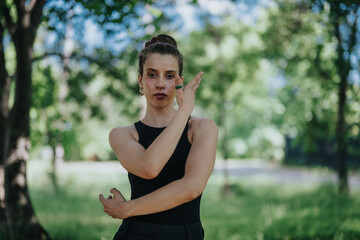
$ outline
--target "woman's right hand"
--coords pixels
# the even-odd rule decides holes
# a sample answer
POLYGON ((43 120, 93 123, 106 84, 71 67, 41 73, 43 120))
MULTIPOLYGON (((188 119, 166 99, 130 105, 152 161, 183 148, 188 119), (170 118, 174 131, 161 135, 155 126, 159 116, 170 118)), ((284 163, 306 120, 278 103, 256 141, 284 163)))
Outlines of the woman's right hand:
MULTIPOLYGON (((186 84, 186 86, 182 88, 176 89, 176 96, 177 104, 179 105, 179 109, 184 109, 189 112, 189 116, 192 112, 194 107, 195 99, 195 92, 199 85, 202 79, 201 78, 203 74, 203 72, 199 72, 190 82, 186 84)), ((175 86, 182 85, 183 85, 183 83, 180 77, 180 76, 177 75, 175 81, 175 86)))
POLYGON ((107 199, 106 200, 102 194, 99 195, 99 199, 102 204, 104 208, 104 212, 105 212, 110 216, 114 218, 123 219, 128 217, 126 210, 127 210, 125 206, 126 200, 123 196, 121 192, 115 188, 112 188, 110 191, 114 196, 109 195, 107 199))

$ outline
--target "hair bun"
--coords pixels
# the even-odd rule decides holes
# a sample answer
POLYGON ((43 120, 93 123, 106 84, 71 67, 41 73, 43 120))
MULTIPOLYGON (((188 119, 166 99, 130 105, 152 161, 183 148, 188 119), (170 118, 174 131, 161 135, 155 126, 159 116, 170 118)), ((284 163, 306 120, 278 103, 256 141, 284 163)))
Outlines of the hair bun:
POLYGON ((151 39, 151 40, 146 42, 145 44, 145 48, 146 48, 157 43, 166 43, 171 45, 177 48, 177 44, 175 39, 168 35, 162 34, 159 35, 152 38, 151 39))

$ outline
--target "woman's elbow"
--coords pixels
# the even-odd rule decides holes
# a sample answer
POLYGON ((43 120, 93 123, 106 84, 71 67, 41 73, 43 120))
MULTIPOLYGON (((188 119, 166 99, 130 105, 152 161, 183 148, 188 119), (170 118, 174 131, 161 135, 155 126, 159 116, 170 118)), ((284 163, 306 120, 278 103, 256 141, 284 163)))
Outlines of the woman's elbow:
POLYGON ((203 189, 193 184, 189 184, 186 189, 186 197, 188 201, 190 201, 196 198, 202 194, 203 190, 203 189))
POLYGON ((190 201, 198 197, 202 194, 202 191, 191 191, 190 193, 189 191, 188 197, 190 200, 190 201))
POLYGON ((154 166, 149 166, 145 168, 142 175, 142 178, 147 179, 153 179, 157 177, 161 171, 162 170, 160 170, 154 166))

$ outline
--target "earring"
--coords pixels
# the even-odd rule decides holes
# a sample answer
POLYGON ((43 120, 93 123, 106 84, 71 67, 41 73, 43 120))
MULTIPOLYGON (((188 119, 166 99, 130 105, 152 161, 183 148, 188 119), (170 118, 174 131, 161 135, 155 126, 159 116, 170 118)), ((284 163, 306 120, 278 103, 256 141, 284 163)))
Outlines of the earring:
POLYGON ((140 86, 139 93, 142 97, 144 94, 143 88, 141 87, 140 86))

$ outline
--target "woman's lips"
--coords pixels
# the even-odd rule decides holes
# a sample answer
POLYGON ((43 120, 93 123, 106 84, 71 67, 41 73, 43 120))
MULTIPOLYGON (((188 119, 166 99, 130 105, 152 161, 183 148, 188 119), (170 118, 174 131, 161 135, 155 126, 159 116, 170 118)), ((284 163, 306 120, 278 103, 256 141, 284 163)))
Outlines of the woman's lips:
POLYGON ((166 94, 162 93, 156 93, 154 96, 158 99, 164 99, 166 96, 166 94))

